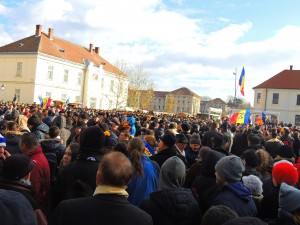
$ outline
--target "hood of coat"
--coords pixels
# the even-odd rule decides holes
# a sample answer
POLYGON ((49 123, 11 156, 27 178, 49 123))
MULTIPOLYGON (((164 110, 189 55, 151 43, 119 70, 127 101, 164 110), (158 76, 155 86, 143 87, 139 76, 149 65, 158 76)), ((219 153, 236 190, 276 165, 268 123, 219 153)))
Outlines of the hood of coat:
POLYGON ((235 183, 230 183, 224 186, 224 189, 228 189, 232 192, 238 197, 243 200, 248 202, 249 201, 252 199, 252 195, 250 190, 241 182, 233 182, 235 183))

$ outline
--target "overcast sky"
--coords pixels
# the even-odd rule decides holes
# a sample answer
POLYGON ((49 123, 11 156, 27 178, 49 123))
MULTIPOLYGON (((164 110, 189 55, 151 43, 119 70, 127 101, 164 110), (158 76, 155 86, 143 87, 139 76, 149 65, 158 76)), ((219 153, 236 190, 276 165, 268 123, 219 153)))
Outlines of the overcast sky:
MULTIPOLYGON (((36 0, 0 0, 0 46, 34 34, 36 24, 43 24, 43 30, 47 33, 49 27, 54 28, 54 35, 87 48, 91 42, 100 48, 100 55, 112 63, 119 59, 123 59, 135 65, 141 65, 155 83, 156 90, 169 91, 182 87, 187 87, 201 96, 218 97, 226 101, 228 95, 234 95, 235 77, 233 73, 237 70, 236 80, 237 84, 243 65, 245 69, 245 99, 252 103, 254 99, 253 87, 285 69, 289 69, 289 65, 294 65, 294 69, 300 69, 300 1, 296 0, 250 0, 246 1, 236 0, 147 0, 36 0)), ((242 97, 238 88, 237 97, 242 97)))

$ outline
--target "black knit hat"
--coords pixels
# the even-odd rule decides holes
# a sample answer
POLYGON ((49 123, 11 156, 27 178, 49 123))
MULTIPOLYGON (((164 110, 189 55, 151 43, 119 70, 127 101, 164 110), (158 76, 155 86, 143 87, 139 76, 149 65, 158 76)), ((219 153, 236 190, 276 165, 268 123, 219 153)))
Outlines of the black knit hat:
POLYGON ((22 154, 14 154, 4 160, 2 169, 2 173, 3 177, 9 180, 17 180, 25 177, 35 166, 32 162, 31 164, 30 158, 26 155, 22 154))
POLYGON ((278 154, 280 157, 289 159, 295 157, 294 152, 291 146, 287 145, 281 145, 278 150, 278 154))
POLYGON ((188 144, 188 140, 183 133, 178 133, 180 134, 176 134, 176 142, 179 143, 188 144))
POLYGON ((172 147, 173 147, 176 141, 176 139, 174 135, 170 133, 167 133, 162 137, 159 139, 167 146, 171 148, 172 147))
POLYGON ((104 147, 106 142, 106 138, 102 129, 97 126, 93 126, 85 129, 80 135, 80 151, 86 151, 101 152, 102 148, 104 147))
POLYGON ((33 115, 33 116, 30 117, 27 122, 28 125, 32 125, 33 127, 37 127, 40 123, 40 119, 37 117, 33 115))
POLYGON ((251 167, 255 167, 259 165, 260 161, 259 162, 259 158, 254 149, 249 149, 245 151, 241 154, 241 158, 245 160, 246 161, 246 165, 251 167))
POLYGON ((185 122, 186 123, 182 123, 181 126, 182 130, 188 132, 190 129, 191 131, 191 125, 185 122))

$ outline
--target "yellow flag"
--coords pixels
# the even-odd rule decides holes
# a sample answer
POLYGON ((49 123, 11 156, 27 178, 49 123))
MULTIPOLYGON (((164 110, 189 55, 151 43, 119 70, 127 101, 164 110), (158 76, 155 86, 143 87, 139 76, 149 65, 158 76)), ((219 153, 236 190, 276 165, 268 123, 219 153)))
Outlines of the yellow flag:
POLYGON ((243 124, 244 124, 245 118, 245 116, 246 110, 242 110, 238 113, 238 117, 236 123, 243 124))

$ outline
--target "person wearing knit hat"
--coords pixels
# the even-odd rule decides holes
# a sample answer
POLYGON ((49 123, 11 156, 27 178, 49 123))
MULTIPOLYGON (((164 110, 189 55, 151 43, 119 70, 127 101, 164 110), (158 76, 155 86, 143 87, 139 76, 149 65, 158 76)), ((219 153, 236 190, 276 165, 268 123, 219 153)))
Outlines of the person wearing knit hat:
POLYGON ((215 166, 216 176, 216 181, 219 186, 221 186, 221 191, 213 201, 212 205, 223 205, 227 206, 236 212, 240 217, 251 216, 257 216, 257 211, 256 206, 251 193, 249 189, 241 182, 242 174, 245 168, 243 162, 239 157, 232 155, 226 156, 222 158, 217 162, 215 166))
POLYGON ((264 196, 264 197, 261 202, 260 213, 260 218, 265 218, 272 219, 277 218, 278 213, 279 201, 279 192, 282 182, 286 183, 290 185, 295 185, 298 179, 298 172, 296 168, 294 167, 292 163, 286 160, 282 160, 274 164, 272 171, 272 178, 274 187, 269 190, 264 196))
POLYGON ((72 161, 69 165, 65 166, 58 181, 58 189, 61 190, 60 196, 62 199, 67 198, 72 191, 73 197, 79 197, 81 193, 84 192, 88 194, 92 193, 96 186, 95 179, 99 163, 101 159, 106 152, 106 148, 107 140, 109 134, 104 132, 99 126, 92 126, 85 129, 81 132, 79 140, 80 144, 79 152, 76 160, 72 161), (84 187, 84 191, 77 186, 78 184, 77 179, 79 179, 88 185, 84 187), (82 192, 79 193, 78 193, 80 189, 82 192), (70 191, 71 187, 73 189, 70 191))
POLYGON ((278 216, 280 224, 299 224, 300 212, 300 190, 296 188, 285 183, 282 183, 280 188, 279 195, 279 203, 278 216), (296 219, 297 217, 297 223, 295 223, 294 218, 296 219))
POLYGON ((196 159, 198 156, 199 151, 201 147, 201 142, 200 135, 197 133, 193 133, 190 139, 189 146, 187 146, 186 150, 185 155, 187 162, 187 168, 189 168, 195 163, 196 159))
POLYGON ((229 136, 225 133, 216 133, 215 136, 214 136, 211 138, 213 147, 212 149, 221 153, 225 156, 228 156, 229 154, 228 150, 229 142, 229 136))
POLYGON ((263 184, 261 180, 257 176, 253 175, 248 175, 250 176, 243 176, 242 179, 244 185, 251 191, 254 201, 256 205, 257 209, 259 209, 261 200, 263 199, 263 194, 262 196, 263 190, 263 184))

